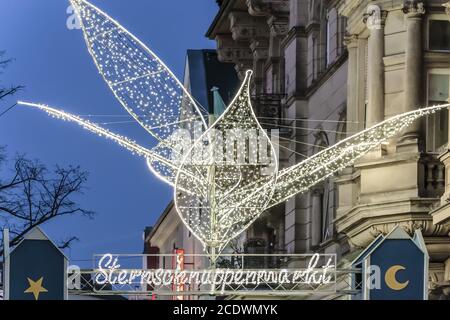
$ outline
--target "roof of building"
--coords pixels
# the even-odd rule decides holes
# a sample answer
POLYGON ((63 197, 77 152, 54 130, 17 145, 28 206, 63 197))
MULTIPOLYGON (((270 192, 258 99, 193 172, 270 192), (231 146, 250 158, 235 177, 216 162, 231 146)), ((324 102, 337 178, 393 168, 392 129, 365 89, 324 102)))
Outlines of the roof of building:
POLYGON ((217 13, 209 27, 205 35, 208 39, 214 39, 216 35, 224 33, 229 33, 229 28, 230 24, 229 17, 229 13, 234 10, 239 11, 247 11, 248 9, 246 1, 238 0, 221 0, 223 1, 218 1, 219 9, 217 13))
POLYGON ((145 242, 148 242, 153 236, 159 227, 167 216, 169 212, 170 212, 174 205, 174 200, 170 201, 166 208, 164 210, 162 214, 161 214, 149 233, 146 235, 145 242))
POLYGON ((411 238, 405 230, 399 226, 397 226, 385 236, 381 234, 368 246, 353 260, 352 265, 356 265, 360 263, 368 256, 370 256, 384 241, 389 239, 404 240, 411 240, 424 254, 428 254, 421 232, 419 229, 415 231, 413 239, 411 238))
POLYGON ((40 240, 49 241, 61 254, 66 260, 68 260, 67 256, 47 235, 39 226, 36 226, 27 232, 17 244, 12 247, 9 254, 11 255, 15 250, 17 248, 21 245, 23 241, 28 240, 40 240))
POLYGON ((185 81, 189 81, 189 89, 192 95, 209 113, 213 113, 214 100, 212 90, 216 86, 219 90, 220 95, 226 104, 230 103, 238 88, 239 81, 233 64, 223 63, 218 60, 217 54, 216 50, 211 49, 191 50, 187 51, 185 75, 185 81))

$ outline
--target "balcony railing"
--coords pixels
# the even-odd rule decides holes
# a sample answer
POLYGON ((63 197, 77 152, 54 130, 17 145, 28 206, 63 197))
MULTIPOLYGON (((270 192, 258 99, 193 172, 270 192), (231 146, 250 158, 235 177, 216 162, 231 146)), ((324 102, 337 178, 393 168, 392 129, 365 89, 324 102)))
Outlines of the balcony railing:
POLYGON ((256 238, 252 238, 247 241, 245 247, 245 253, 250 255, 244 259, 244 262, 248 267, 256 269, 263 269, 280 268, 286 266, 287 262, 285 257, 281 257, 276 255, 283 255, 287 253, 287 251, 283 249, 272 247, 267 245, 267 243, 264 239, 256 238), (266 256, 251 256, 252 255, 264 255, 266 256))
POLYGON ((286 96, 283 94, 261 94, 252 97, 252 101, 256 115, 262 124, 264 128, 271 129, 281 129, 279 125, 283 124, 283 100, 286 96))
POLYGON ((436 154, 431 154, 429 153, 422 157, 421 162, 421 179, 420 183, 421 189, 421 194, 423 197, 436 198, 442 196, 445 190, 445 169, 444 164, 439 161, 436 154))

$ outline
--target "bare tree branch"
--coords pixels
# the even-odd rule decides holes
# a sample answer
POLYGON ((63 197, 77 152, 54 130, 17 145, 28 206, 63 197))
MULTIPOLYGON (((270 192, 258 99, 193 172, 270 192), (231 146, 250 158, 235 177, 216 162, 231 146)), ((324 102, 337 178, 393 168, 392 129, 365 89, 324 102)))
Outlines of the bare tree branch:
MULTIPOLYGON (((58 166, 51 172, 39 162, 26 159, 22 154, 15 157, 13 169, 8 176, 0 180, 0 224, 3 220, 3 227, 8 227, 12 235, 11 245, 17 244, 28 231, 37 226, 59 217, 71 215, 81 215, 88 218, 93 218, 94 213, 79 207, 72 197, 83 193, 88 176, 88 173, 77 167, 70 166, 65 168, 58 166)), ((6 162, 4 154, 4 148, 0 148, 0 165, 6 162)), ((77 237, 72 237, 64 243, 67 248, 77 237)))
MULTIPOLYGON (((14 95, 15 94, 19 91, 25 88, 21 85, 17 85, 15 86, 11 86, 8 88, 6 88, 2 86, 0 86, 0 100, 4 99, 5 97, 14 95)), ((4 58, 5 52, 6 51, 0 51, 0 74, 2 74, 4 69, 6 69, 13 60, 14 59, 8 58, 4 58)))
POLYGON ((26 87, 20 85, 18 86, 12 86, 8 88, 0 88, 0 100, 6 97, 6 96, 13 95, 22 90, 26 87))
POLYGON ((72 242, 78 242, 79 240, 80 239, 74 236, 73 236, 69 238, 68 238, 58 245, 58 248, 64 250, 62 249, 71 248, 72 242))

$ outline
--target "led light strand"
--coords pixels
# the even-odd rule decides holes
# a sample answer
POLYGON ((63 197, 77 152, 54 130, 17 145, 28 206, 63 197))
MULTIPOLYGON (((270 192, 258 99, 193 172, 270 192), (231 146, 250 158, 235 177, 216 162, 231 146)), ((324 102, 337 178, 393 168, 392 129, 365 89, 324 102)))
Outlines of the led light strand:
MULTIPOLYGON (((112 132, 99 126, 96 124, 72 114, 48 106, 43 104, 34 103, 22 101, 18 101, 17 104, 19 105, 36 108, 46 112, 46 113, 55 118, 76 123, 85 129, 102 137, 113 140, 115 142, 119 145, 125 148, 134 154, 141 156, 153 161, 159 161, 163 162, 168 166, 177 171, 179 170, 178 166, 150 150, 138 144, 134 141, 128 138, 112 132)), ((175 182, 160 178, 164 181, 173 186, 175 182)), ((195 179, 196 177, 191 175, 190 178, 195 179)), ((189 172, 184 174, 189 175, 189 172)), ((160 177, 156 174, 159 179, 160 177)))
POLYGON ((431 114, 441 109, 448 108, 450 104, 443 104, 420 109, 397 115, 361 132, 342 140, 336 144, 323 150, 291 167, 281 170, 278 177, 276 189, 269 206, 271 207, 283 202, 292 196, 296 194, 304 192, 314 185, 324 180, 336 172, 346 167, 351 165, 358 159, 383 142, 393 137, 409 126, 417 119, 423 116, 431 114))

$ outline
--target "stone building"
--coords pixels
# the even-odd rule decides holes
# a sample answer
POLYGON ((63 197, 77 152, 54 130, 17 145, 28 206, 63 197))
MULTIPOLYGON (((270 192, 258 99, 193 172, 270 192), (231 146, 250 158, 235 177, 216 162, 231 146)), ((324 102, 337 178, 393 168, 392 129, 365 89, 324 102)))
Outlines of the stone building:
MULTIPOLYGON (((360 0, 217 0, 219 8, 206 36, 216 41, 219 60, 233 65, 240 79, 248 68, 255 72, 252 87, 255 110, 263 126, 277 126, 283 133, 280 144, 282 166, 290 166, 349 135, 396 114, 449 100, 450 56, 450 4, 445 0, 366 1, 360 0)), ((385 234, 398 224, 411 234, 416 227, 422 230, 430 256, 430 299, 450 297, 450 203, 448 128, 448 111, 444 110, 412 126, 400 136, 387 142, 338 175, 262 215, 246 233, 247 251, 300 253, 315 252, 337 253, 342 263, 349 260, 381 233, 385 234)))

